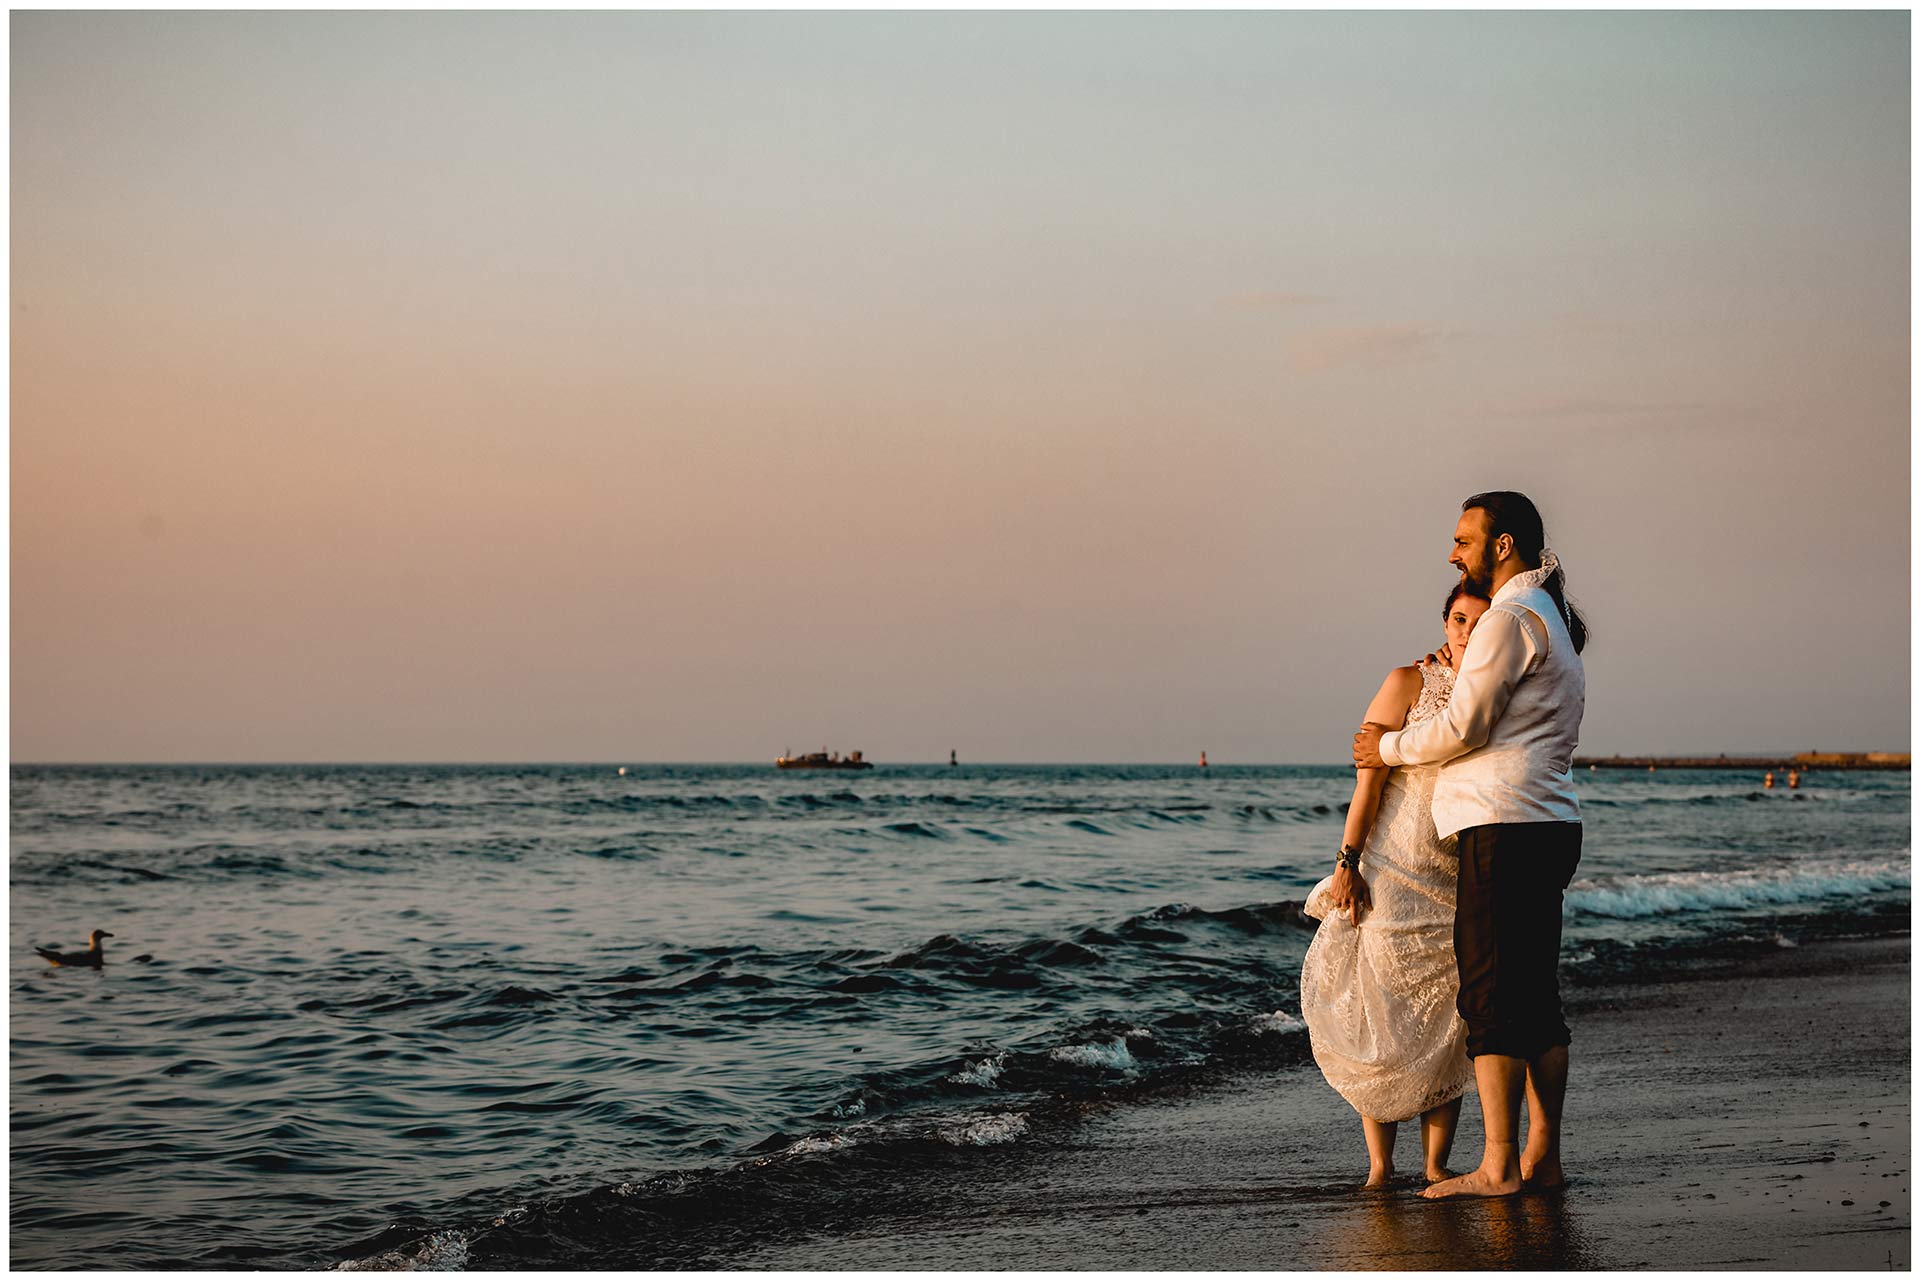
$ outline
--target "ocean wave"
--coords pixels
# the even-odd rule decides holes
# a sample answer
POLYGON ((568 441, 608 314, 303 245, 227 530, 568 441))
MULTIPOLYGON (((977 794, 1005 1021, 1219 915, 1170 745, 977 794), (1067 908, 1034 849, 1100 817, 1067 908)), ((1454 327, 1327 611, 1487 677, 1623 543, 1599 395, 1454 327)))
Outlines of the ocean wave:
POLYGON ((1289 1034, 1306 1030, 1306 1025, 1301 1018, 1284 1010, 1276 1010, 1270 1013, 1258 1016, 1251 1021, 1251 1025, 1256 1032, 1271 1034, 1289 1034))
POLYGON ((1146 1029, 1135 1028, 1126 1033, 1102 1041, 1061 1046, 1050 1051, 1049 1057, 1055 1062, 1085 1068, 1107 1071, 1133 1072, 1138 1070, 1139 1064, 1129 1044, 1130 1039, 1152 1040, 1152 1033, 1146 1029))
POLYGON ((437 1271, 466 1271, 469 1259, 469 1236, 456 1228, 430 1234, 409 1248, 398 1248, 360 1259, 347 1260, 336 1264, 334 1270, 349 1271, 365 1270, 378 1271, 414 1270, 437 1271))
POLYGON ((844 1132, 818 1136, 808 1136, 795 1141, 780 1151, 777 1155, 783 1157, 814 1155, 836 1151, 853 1145, 857 1140, 844 1132))
POLYGON ((1030 1128, 1029 1113, 991 1114, 941 1127, 938 1132, 943 1141, 958 1146, 994 1146, 1014 1142, 1028 1133, 1030 1128))
POLYGON ((950 1074, 945 1080, 955 1084, 994 1089, 1006 1067, 1008 1057, 1004 1051, 970 1064, 961 1071, 950 1074))
POLYGON ((1716 872, 1692 872, 1608 876, 1575 881, 1566 891, 1566 903, 1574 912, 1597 917, 1635 919, 1717 909, 1732 910, 1810 904, 1826 899, 1910 889, 1911 867, 1905 860, 1812 860, 1782 867, 1716 872))

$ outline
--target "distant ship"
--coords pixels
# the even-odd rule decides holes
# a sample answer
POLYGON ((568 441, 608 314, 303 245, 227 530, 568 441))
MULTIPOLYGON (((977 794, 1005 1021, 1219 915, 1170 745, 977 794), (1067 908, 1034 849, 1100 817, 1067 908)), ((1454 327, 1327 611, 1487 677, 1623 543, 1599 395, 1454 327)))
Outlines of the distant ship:
POLYGON ((776 759, 776 766, 781 769, 847 769, 857 770, 873 768, 872 763, 864 759, 862 751, 854 750, 845 758, 825 750, 798 757, 783 755, 776 759))

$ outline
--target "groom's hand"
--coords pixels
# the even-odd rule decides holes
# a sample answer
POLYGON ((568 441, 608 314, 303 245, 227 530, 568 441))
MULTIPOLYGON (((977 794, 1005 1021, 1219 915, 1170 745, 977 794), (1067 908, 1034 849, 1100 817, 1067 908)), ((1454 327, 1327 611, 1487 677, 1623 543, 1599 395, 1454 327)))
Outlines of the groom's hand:
POLYGON ((1354 737, 1353 757, 1356 768, 1387 768, 1386 763, 1381 759, 1378 748, 1381 735, 1389 729, 1386 725, 1374 722, 1365 722, 1354 737))

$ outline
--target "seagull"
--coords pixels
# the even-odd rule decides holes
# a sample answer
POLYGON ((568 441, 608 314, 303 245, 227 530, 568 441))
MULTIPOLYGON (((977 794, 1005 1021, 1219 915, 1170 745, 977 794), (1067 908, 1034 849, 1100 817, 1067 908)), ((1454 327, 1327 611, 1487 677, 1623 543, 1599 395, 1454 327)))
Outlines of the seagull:
POLYGON ((96 929, 90 933, 87 950, 81 952, 63 953, 42 947, 34 947, 36 952, 54 966, 80 966, 98 969, 103 966, 103 952, 101 939, 115 937, 109 932, 96 929))

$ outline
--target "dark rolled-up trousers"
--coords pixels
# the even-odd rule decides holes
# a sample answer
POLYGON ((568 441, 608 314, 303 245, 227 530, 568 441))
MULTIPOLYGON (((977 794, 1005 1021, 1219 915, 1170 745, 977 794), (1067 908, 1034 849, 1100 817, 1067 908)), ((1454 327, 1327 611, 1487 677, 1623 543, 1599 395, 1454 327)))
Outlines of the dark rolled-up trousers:
POLYGON ((1458 833, 1458 892, 1454 937, 1460 984, 1456 1008, 1467 1026, 1467 1055, 1492 1054, 1532 1059, 1550 1047, 1570 1044, 1571 1036, 1562 1014, 1558 978, 1563 892, 1571 880, 1580 857, 1582 826, 1576 821, 1484 825, 1458 833))

